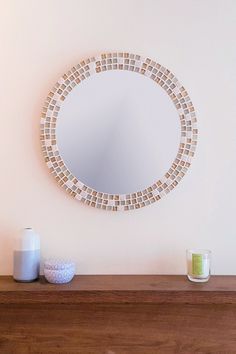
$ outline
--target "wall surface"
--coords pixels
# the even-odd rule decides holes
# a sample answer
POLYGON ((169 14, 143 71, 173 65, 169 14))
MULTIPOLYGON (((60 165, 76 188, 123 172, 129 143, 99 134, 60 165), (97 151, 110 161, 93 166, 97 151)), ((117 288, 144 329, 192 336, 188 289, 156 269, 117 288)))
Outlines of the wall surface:
POLYGON ((41 235, 42 257, 57 256, 71 257, 78 263, 78 274, 135 273, 179 274, 185 272, 185 248, 210 248, 213 253, 213 274, 236 274, 236 229, 235 225, 236 175, 236 36, 236 2, 232 0, 88 0, 84 1, 78 0, 0 0, 0 98, 1 141, 0 158, 1 163, 0 186, 0 274, 12 274, 12 240, 21 228, 31 226, 41 235), (57 185, 44 163, 40 149, 39 134, 39 124, 41 109, 45 98, 52 86, 61 75, 84 58, 108 51, 126 51, 148 56, 168 67, 186 87, 196 108, 200 133, 197 153, 191 168, 178 187, 160 202, 133 212, 116 213, 106 212, 83 205, 70 197, 57 185))

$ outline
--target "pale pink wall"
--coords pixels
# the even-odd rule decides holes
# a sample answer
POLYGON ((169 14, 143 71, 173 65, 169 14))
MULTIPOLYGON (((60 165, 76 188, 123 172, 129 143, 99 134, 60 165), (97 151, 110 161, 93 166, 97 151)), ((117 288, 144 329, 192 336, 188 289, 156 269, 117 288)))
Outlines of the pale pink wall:
POLYGON ((0 98, 1 141, 0 158, 1 164, 0 187, 0 274, 12 273, 12 239, 21 227, 33 226, 41 235, 43 257, 54 256, 67 256, 77 260, 79 273, 185 273, 185 248, 202 247, 212 249, 214 258, 213 271, 219 274, 236 274, 236 233, 235 229, 236 171, 236 117, 236 45, 235 41, 236 25, 236 2, 232 0, 178 0, 85 0, 40 0, 0 0, 0 98), (81 204, 68 196, 57 185, 48 172, 41 155, 39 139, 39 121, 42 104, 49 90, 59 76, 83 58, 103 52, 119 50, 138 53, 150 57, 168 67, 187 88, 197 111, 200 134, 196 158, 188 174, 177 188, 160 202, 135 212, 117 213, 104 212, 81 204))

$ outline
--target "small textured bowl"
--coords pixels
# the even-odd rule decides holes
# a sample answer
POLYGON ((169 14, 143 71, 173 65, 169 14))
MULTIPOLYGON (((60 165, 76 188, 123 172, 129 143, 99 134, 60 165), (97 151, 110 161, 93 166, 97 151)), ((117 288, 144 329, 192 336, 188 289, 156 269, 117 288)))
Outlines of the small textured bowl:
POLYGON ((75 265, 74 263, 70 261, 56 260, 50 260, 45 262, 44 267, 44 274, 47 281, 51 283, 58 284, 62 284, 70 282, 73 278, 75 273, 75 265))

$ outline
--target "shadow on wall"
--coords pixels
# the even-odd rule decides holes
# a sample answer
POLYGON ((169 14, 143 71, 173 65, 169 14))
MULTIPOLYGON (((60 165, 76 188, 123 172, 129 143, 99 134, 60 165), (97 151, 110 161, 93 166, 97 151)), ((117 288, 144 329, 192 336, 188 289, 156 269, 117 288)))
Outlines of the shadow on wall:
MULTIPOLYGON (((150 273, 160 274, 170 274, 170 268, 175 269, 172 273, 173 274, 185 274, 185 270, 184 273, 182 267, 186 268, 185 267, 185 250, 181 251, 181 252, 174 250, 166 250, 163 254, 163 255, 158 254, 158 256, 156 256, 155 260, 150 261, 149 265, 151 270, 155 269, 157 271, 153 272, 154 271, 150 272, 150 273), (179 264, 178 268, 175 264, 179 264)), ((146 274, 149 274, 148 270, 146 274)))

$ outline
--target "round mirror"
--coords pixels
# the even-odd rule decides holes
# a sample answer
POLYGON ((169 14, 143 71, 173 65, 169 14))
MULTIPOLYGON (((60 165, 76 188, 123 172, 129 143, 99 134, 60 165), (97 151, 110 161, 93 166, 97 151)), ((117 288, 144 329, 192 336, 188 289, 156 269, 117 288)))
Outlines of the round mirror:
POLYGON ((109 210, 127 210, 141 207, 158 200, 176 186, 187 170, 194 154, 197 138, 196 118, 192 103, 186 91, 169 70, 147 58, 125 53, 112 53, 83 61, 60 79, 48 96, 41 120, 41 139, 46 162, 59 183, 72 195, 90 205, 109 210))
POLYGON ((142 75, 128 71, 113 71, 104 72, 90 77, 72 90, 60 110, 56 130, 57 143, 60 154, 65 164, 74 176, 84 183, 92 188, 105 193, 114 194, 128 194, 144 189, 163 176, 168 169, 177 154, 180 140, 180 127, 179 116, 173 103, 164 90, 153 81, 142 75))

